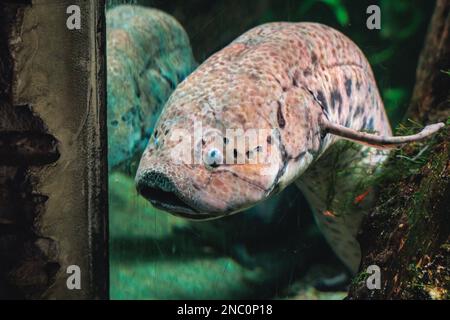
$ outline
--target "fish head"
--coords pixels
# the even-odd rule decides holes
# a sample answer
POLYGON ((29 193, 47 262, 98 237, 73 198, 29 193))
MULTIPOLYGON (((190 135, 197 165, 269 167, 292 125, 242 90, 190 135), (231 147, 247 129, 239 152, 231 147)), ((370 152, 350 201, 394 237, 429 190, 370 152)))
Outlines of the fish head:
POLYGON ((177 215, 193 219, 209 219, 229 215, 249 208, 276 193, 293 181, 295 175, 300 171, 299 166, 306 168, 308 163, 303 156, 307 147, 301 138, 307 136, 301 127, 292 122, 289 113, 280 121, 281 104, 280 96, 286 94, 273 77, 259 69, 261 64, 251 63, 259 60, 251 58, 236 60, 236 51, 242 50, 237 44, 213 56, 180 84, 172 94, 165 105, 154 131, 142 156, 135 180, 138 192, 147 199, 156 207, 177 215), (302 155, 302 160, 290 156, 291 148, 296 147, 295 153, 302 155), (283 139, 296 142, 287 146, 283 139))
MULTIPOLYGON (((211 101, 195 100, 186 102, 175 92, 165 107, 140 161, 136 177, 137 191, 156 207, 177 215, 193 219, 207 219, 224 216, 246 209, 267 198, 273 190, 279 169, 282 165, 282 154, 277 143, 278 136, 274 130, 260 119, 256 121, 244 121, 243 104, 227 108, 211 105, 211 101)), ((245 117, 249 117, 248 111, 245 117)))

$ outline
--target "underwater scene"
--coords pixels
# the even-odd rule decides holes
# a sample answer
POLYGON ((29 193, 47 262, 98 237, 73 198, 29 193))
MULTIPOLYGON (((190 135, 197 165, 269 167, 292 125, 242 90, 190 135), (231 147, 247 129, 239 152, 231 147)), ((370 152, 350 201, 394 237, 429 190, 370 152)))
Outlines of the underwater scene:
MULTIPOLYGON (((448 127, 431 136, 444 125, 423 127, 424 123, 448 122, 448 103, 437 116, 419 117, 408 111, 416 82, 416 71, 435 5, 434 1, 381 0, 369 11, 372 1, 326 0, 257 1, 219 0, 170 1, 150 0, 131 1, 109 0, 106 13, 108 150, 110 299, 325 299, 340 300, 346 298, 448 298, 450 230, 414 227, 422 212, 428 212, 437 224, 448 226, 448 127), (254 144, 251 139, 234 148, 226 130, 256 128, 264 137, 254 144), (379 291, 364 290, 372 265, 380 266, 384 279, 395 279, 379 291), (177 150, 177 143, 190 135, 194 137, 187 150, 177 150), (196 123, 201 123, 203 132, 196 137, 196 123), (421 241, 433 233, 437 235, 427 244, 421 241), (171 165, 175 149, 178 164, 171 165), (377 7, 381 13, 381 22, 376 19, 377 7), (390 146, 403 145, 390 153, 390 146), (403 226, 411 231, 402 234, 403 226)), ((441 76, 450 78, 449 70, 442 70, 441 76)))

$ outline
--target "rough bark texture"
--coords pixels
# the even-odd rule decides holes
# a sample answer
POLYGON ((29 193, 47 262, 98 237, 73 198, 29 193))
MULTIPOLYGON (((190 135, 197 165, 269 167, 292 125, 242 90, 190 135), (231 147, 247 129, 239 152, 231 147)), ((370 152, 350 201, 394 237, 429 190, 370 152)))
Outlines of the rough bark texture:
POLYGON ((58 260, 58 248, 56 242, 49 238, 45 237, 38 231, 37 224, 39 218, 45 211, 44 207, 48 197, 36 190, 35 186, 38 181, 36 176, 30 172, 30 166, 37 168, 55 162, 59 157, 56 139, 47 133, 47 129, 40 118, 33 113, 29 105, 15 105, 12 100, 12 90, 14 63, 11 47, 11 40, 18 32, 18 28, 22 21, 26 3, 5 5, 0 7, 0 20, 2 21, 0 43, 0 299, 29 297, 42 294, 54 281, 55 275, 60 267, 58 260))
MULTIPOLYGON (((439 134, 425 142, 412 144, 394 152, 380 177, 375 178, 380 194, 377 205, 365 221, 360 235, 363 257, 360 273, 355 277, 349 291, 348 299, 448 299, 450 287, 450 219, 448 201, 450 193, 450 162, 449 129, 448 125, 439 134), (369 290, 365 284, 369 275, 366 270, 371 265, 378 265, 381 270, 381 289, 369 290)), ((438 0, 417 70, 417 80, 410 108, 407 117, 422 123, 438 121, 448 122, 450 106, 450 74, 446 73, 450 68, 450 0, 438 0)), ((401 131, 407 133, 419 129, 406 126, 401 131)))
POLYGON ((4 1, 0 6, 0 289, 0 299, 23 298, 102 298, 108 295, 106 216, 107 208, 106 134, 104 46, 104 1, 58 1, 30 0, 26 1, 4 1), (71 30, 65 28, 67 16, 66 8, 75 3, 79 4, 82 18, 82 30, 71 30), (66 270, 69 265, 78 265, 81 269, 81 290, 69 290, 66 284, 68 276, 66 270))
POLYGON ((428 123, 438 121, 445 121, 449 114, 450 106, 450 39, 450 1, 446 0, 438 0, 435 11, 430 24, 424 48, 420 57, 416 75, 416 82, 410 107, 407 114, 408 117, 424 123, 428 123))

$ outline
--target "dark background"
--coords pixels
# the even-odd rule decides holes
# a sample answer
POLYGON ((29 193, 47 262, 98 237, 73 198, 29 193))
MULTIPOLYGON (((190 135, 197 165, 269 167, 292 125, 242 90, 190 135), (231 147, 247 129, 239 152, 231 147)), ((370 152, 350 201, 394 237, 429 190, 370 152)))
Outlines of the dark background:
POLYGON ((407 107, 415 80, 415 73, 419 54, 422 47, 429 20, 434 6, 434 1, 420 0, 416 1, 406 0, 382 0, 378 1, 368 0, 357 1, 343 0, 260 0, 256 1, 242 0, 192 0, 188 1, 178 0, 138 0, 132 1, 110 0, 109 6, 119 3, 136 3, 160 9, 176 17, 186 30, 190 38, 195 57, 200 62, 225 46, 235 38, 249 29, 260 24, 273 21, 310 21, 324 23, 339 30, 348 36, 360 47, 367 57, 373 69, 392 124, 394 127, 402 117, 407 107), (366 26, 366 8, 374 3, 381 7, 381 30, 368 30, 366 26))

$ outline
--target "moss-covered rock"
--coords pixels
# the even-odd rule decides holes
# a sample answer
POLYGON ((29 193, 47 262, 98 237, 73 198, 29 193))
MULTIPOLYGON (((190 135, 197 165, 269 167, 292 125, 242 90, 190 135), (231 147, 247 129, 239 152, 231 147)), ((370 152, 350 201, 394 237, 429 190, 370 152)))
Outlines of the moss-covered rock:
POLYGON ((450 287, 450 212, 449 208, 450 184, 449 173, 450 169, 449 154, 450 130, 448 126, 431 140, 421 143, 416 143, 395 151, 391 156, 381 176, 377 177, 380 194, 377 205, 366 219, 360 236, 363 258, 360 273, 354 279, 348 295, 349 299, 448 299, 450 287), (366 285, 368 265, 378 265, 381 270, 381 290, 369 290, 366 285))

